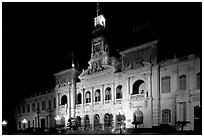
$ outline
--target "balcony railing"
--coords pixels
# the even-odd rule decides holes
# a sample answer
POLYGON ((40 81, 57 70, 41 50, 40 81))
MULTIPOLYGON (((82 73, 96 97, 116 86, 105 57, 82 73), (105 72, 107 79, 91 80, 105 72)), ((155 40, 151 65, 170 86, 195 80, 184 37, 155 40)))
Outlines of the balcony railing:
POLYGON ((131 96, 131 100, 144 100, 142 99, 146 98, 146 94, 134 94, 132 95, 131 96))

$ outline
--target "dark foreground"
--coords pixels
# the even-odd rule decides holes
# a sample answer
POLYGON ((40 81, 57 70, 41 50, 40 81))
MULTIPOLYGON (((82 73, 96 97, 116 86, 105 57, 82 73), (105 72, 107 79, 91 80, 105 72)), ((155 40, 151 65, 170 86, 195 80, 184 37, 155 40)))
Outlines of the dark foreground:
POLYGON ((68 130, 63 132, 54 131, 56 132, 18 132, 8 133, 4 133, 2 134, 13 135, 120 135, 118 134, 125 135, 200 135, 203 133, 200 131, 167 131, 165 130, 161 131, 155 130, 157 131, 150 129, 141 129, 143 130, 133 131, 122 131, 122 132, 118 130, 113 132, 112 132, 109 130, 96 131, 92 130, 85 131, 79 130, 72 131, 68 130))

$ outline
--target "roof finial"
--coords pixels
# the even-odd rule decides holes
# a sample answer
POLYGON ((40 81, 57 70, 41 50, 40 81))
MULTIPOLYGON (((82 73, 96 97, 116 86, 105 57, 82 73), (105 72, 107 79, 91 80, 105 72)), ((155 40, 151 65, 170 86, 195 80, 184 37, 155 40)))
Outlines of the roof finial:
POLYGON ((97 12, 97 16, 99 16, 100 10, 100 6, 98 2, 97 1, 97 6, 96 10, 97 12))

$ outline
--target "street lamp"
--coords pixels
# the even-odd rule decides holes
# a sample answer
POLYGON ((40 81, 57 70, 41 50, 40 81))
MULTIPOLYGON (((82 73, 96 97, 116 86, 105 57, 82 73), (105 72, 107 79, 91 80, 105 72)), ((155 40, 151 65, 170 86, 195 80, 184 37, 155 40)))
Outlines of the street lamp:
POLYGON ((2 123, 2 124, 4 128, 7 124, 7 121, 4 120, 2 123))
POLYGON ((22 124, 23 122, 24 129, 25 131, 25 124, 27 124, 27 120, 25 119, 23 119, 22 124))
POLYGON ((56 125, 57 130, 60 124, 61 117, 58 115, 55 117, 56 125))
POLYGON ((7 121, 3 120, 2 124, 3 128, 3 132, 2 130, 3 134, 5 132, 5 128, 7 125, 7 121))

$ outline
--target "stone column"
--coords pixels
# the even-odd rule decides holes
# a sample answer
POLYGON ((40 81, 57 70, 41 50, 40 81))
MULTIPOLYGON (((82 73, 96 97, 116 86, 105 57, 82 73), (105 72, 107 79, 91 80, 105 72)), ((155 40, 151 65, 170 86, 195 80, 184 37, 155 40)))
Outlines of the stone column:
POLYGON ((186 121, 190 121, 190 104, 191 103, 187 102, 186 107, 186 121))
POLYGON ((128 92, 126 93, 128 93, 127 98, 130 99, 130 93, 131 95, 130 86, 130 77, 128 77, 127 86, 127 88, 128 92))
POLYGON ((95 100, 94 99, 95 95, 94 90, 94 86, 93 88, 92 86, 91 91, 92 97, 91 95, 92 99, 91 97, 92 106, 96 105, 94 104, 95 100))
POLYGON ((59 109, 60 101, 59 93, 57 93, 56 103, 57 107, 55 108, 59 109))
POLYGON ((115 102, 115 83, 113 83, 112 86, 112 102, 115 102))
POLYGON ((176 121, 180 121, 180 106, 179 105, 181 104, 177 103, 176 106, 176 121))
POLYGON ((104 103, 104 85, 102 85, 101 96, 101 101, 103 105, 104 103))
POLYGON ((81 93, 80 91, 81 95, 81 103, 83 107, 84 105, 84 96, 83 89, 81 93))

